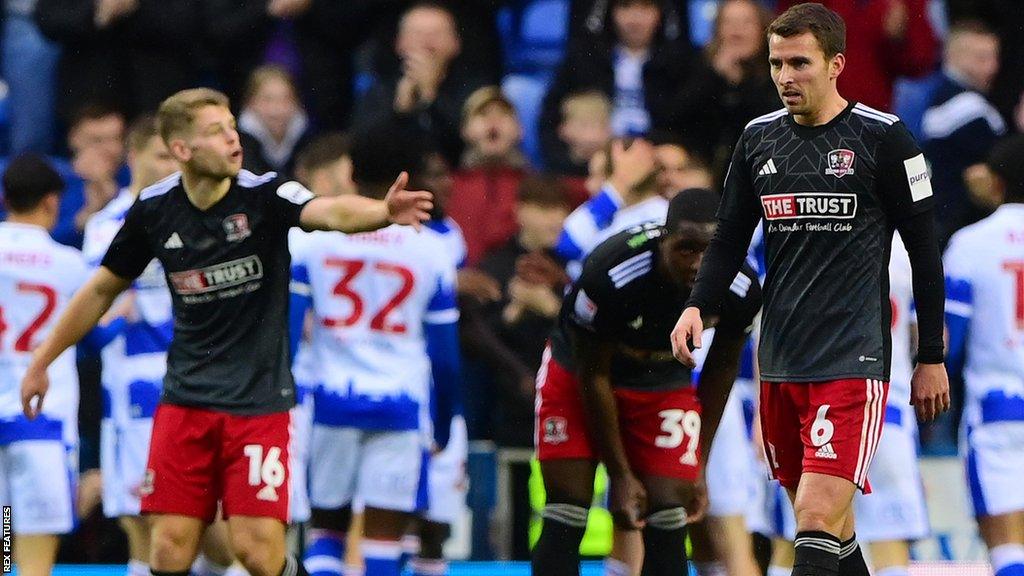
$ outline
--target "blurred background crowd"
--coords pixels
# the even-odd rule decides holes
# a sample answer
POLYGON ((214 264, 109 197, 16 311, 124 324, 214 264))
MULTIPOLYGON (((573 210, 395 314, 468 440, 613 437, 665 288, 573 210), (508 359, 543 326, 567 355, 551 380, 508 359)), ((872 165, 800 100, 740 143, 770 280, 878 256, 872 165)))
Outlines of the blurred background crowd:
MULTIPOLYGON (((774 14, 797 2, 748 0, 452 0, 443 4, 408 0, 4 0, 0 48, 0 157, 33 152, 50 155, 67 182, 56 239, 80 248, 84 223, 127 183, 125 127, 177 90, 204 84, 227 92, 235 105, 248 170, 275 171, 339 194, 354 193, 353 165, 381 159, 352 157, 351 139, 370 133, 415 141, 425 149, 422 184, 436 194, 448 217, 461 227, 468 247, 459 281, 465 363, 466 416, 472 443, 470 505, 476 511, 505 510, 512 542, 506 553, 525 558, 529 465, 516 455, 532 447, 534 376, 575 260, 592 247, 573 245, 572 210, 591 210, 600 225, 599 197, 626 207, 692 187, 719 188, 734 143, 748 120, 781 107, 768 68, 763 30, 774 14), (654 145, 613 153, 608 142, 615 137, 644 137, 654 145), (655 165, 661 169, 656 183, 632 186, 655 165), (624 193, 600 194, 609 186, 624 193)), ((943 239, 994 209, 983 160, 999 137, 1024 130, 1024 12, 1018 0, 823 0, 848 23, 847 69, 839 80, 843 96, 899 115, 921 143, 931 164, 943 239)), ((124 543, 116 529, 83 497, 84 524, 63 548, 61 561, 124 561, 124 543)), ((98 359, 82 355, 82 471, 97 467, 99 406, 98 359)), ((956 412, 921 432, 924 453, 955 453, 956 412)), ((488 522, 473 518, 473 557, 492 557, 488 522)))

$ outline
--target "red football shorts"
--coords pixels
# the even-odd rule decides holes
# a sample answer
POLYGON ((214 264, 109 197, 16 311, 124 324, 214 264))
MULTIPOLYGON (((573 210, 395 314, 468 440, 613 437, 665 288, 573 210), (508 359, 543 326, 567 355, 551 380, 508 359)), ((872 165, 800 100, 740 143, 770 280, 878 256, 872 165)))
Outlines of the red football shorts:
POLYGON ((761 382, 760 417, 766 457, 773 475, 785 488, 796 489, 802 473, 813 472, 848 479, 865 493, 870 493, 867 473, 878 446, 884 421, 888 382, 868 379, 846 379, 816 383, 793 383, 761 382))
MULTIPOLYGON (((700 405, 692 387, 667 391, 645 391, 614 389, 618 410, 620 432, 627 457, 634 473, 691 480, 696 480, 700 460, 699 443, 701 420, 700 405)), ((578 459, 599 460, 597 446, 590 435, 576 375, 559 364, 546 348, 537 380, 535 443, 539 460, 578 459)))
POLYGON ((213 522, 220 502, 224 518, 234 515, 273 518, 289 523, 290 472, 289 465, 290 413, 286 412, 249 416, 240 416, 207 409, 160 404, 155 414, 146 475, 142 487, 142 513, 177 514, 213 522))

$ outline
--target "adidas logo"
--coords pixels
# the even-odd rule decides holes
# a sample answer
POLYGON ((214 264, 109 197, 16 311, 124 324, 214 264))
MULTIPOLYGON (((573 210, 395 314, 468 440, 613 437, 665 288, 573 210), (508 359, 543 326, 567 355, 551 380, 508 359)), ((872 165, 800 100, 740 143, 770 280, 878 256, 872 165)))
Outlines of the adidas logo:
POLYGON ((774 163, 773 159, 769 159, 761 168, 758 173, 759 176, 763 176, 768 175, 777 174, 777 170, 774 163))
POLYGON ((835 460, 837 459, 837 455, 832 446, 831 443, 826 443, 817 450, 814 457, 824 459, 835 460))
POLYGON ((174 232, 167 240, 162 246, 166 249, 179 249, 185 247, 180 237, 177 232, 174 232))

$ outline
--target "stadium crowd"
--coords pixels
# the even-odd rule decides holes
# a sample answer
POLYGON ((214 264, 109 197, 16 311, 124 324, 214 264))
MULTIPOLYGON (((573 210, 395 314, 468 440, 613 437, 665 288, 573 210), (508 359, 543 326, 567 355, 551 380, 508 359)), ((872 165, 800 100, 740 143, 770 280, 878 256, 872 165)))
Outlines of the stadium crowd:
MULTIPOLYGON (((534 447, 535 385, 548 337, 558 324, 563 295, 579 276, 585 257, 611 233, 648 220, 663 220, 670 201, 685 189, 721 190, 734 146, 750 121, 781 108, 768 63, 765 29, 775 16, 798 2, 787 0, 454 0, 443 2, 404 0, 5 0, 0 41, 0 74, 7 90, 0 107, 5 185, 45 156, 62 191, 51 235, 98 265, 111 237, 89 246, 111 214, 125 211, 139 191, 175 171, 153 121, 160 103, 181 90, 204 85, 222 91, 234 106, 244 170, 296 180, 320 196, 354 196, 408 171, 409 187, 434 193, 434 213, 424 226, 438 233, 437 249, 451 258, 458 326, 456 350, 430 351, 437 379, 438 357, 455 357, 465 430, 444 441, 489 451, 534 447)), ((823 0, 846 21, 849 58, 838 87, 846 98, 899 117, 917 139, 929 163, 941 243, 946 246, 958 231, 995 213, 1024 162, 1024 150, 1004 143, 1024 130, 1024 12, 1014 0, 823 0)), ((117 358, 92 346, 79 346, 79 471, 76 530, 62 540, 59 562, 123 563, 138 556, 103 511, 117 510, 100 486, 101 426, 112 425, 101 382, 117 358)), ((543 496, 536 488, 536 469, 527 461, 511 464, 507 510, 511 542, 502 552, 515 559, 528 559, 543 496)), ((951 371, 953 410, 920 430, 923 453, 955 455, 966 393, 961 375, 951 371)), ((329 524, 314 501, 310 550, 330 552, 329 524)), ((445 535, 421 530, 423 575, 439 560, 445 535)), ((313 398, 318 366, 301 365, 299 348, 294 379, 313 398)), ((469 466, 469 486, 487 485, 487 462, 469 466)), ((792 539, 792 527, 774 529, 748 521, 749 531, 792 539)), ((315 333, 311 315, 291 327, 301 340, 315 333)), ((474 538, 473 558, 492 558, 486 536, 474 538)), ((727 566, 729 574, 748 574, 743 554, 727 566)), ((473 517, 474 535, 487 534, 488 518, 473 517)), ((121 309, 147 305, 141 292, 121 309)), ((209 565, 231 563, 210 552, 209 565)), ((139 527, 122 522, 129 535, 139 527)))

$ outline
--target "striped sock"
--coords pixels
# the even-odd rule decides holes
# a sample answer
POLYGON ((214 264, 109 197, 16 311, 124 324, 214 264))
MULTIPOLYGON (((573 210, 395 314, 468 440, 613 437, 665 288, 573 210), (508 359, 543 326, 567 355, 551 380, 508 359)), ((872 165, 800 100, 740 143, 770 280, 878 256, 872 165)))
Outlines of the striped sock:
POLYGON ((801 531, 796 536, 795 543, 795 555, 792 576, 823 576, 839 574, 839 557, 841 545, 839 538, 823 531, 801 531))
POLYGON ((310 576, 342 576, 344 571, 343 557, 345 550, 345 536, 343 532, 317 529, 311 529, 308 535, 308 542, 303 559, 303 563, 310 576))
POLYGON ((717 562, 712 561, 708 562, 694 562, 694 567, 698 576, 728 576, 725 566, 722 562, 717 562))
POLYGON ((892 566, 885 568, 879 569, 875 572, 875 576, 911 576, 908 567, 904 566, 892 566))
POLYGON ((365 576, 399 576, 401 567, 399 562, 402 551, 401 543, 397 541, 374 540, 364 539, 361 544, 365 565, 365 576))
POLYGON ((777 565, 770 565, 767 572, 767 576, 791 576, 792 572, 792 567, 781 566, 777 565))
POLYGON ((870 572, 863 556, 862 551, 856 539, 855 533, 849 540, 841 542, 839 556, 839 567, 840 573, 844 576, 870 576, 870 572))
POLYGON ((199 554, 193 564, 191 570, 192 576, 224 576, 229 567, 216 564, 210 561, 210 559, 203 554, 199 554))
POLYGON ((990 559, 995 576, 1024 576, 1024 545, 1016 544, 1004 544, 993 548, 989 551, 990 559))

